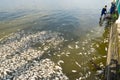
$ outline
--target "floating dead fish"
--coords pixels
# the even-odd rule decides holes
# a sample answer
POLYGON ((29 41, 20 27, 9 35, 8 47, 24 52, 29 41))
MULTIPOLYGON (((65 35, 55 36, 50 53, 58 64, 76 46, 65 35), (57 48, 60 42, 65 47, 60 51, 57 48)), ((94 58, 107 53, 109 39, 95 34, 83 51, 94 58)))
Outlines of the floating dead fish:
MULTIPOLYGON (((57 33, 50 33, 46 31, 33 33, 33 34, 30 33, 28 34, 23 31, 21 31, 17 33, 14 33, 6 38, 5 40, 3 39, 1 40, 5 43, 1 45, 0 46, 0 56, 2 56, 1 60, 1 62, 2 60, 0 70, 1 68, 4 72, 4 74, 3 75, 1 71, 0 74, 2 76, 3 76, 2 78, 6 77, 7 73, 6 70, 9 69, 7 70, 11 69, 12 71, 14 70, 16 71, 11 73, 15 76, 15 80, 17 75, 19 77, 17 77, 18 80, 27 80, 27 78, 31 78, 32 79, 33 76, 39 76, 43 79, 47 79, 49 76, 50 80, 52 76, 50 75, 54 74, 58 76, 57 77, 61 80, 65 79, 68 80, 68 79, 62 72, 62 68, 60 67, 54 67, 58 65, 54 65, 56 64, 52 62, 52 61, 48 59, 40 60, 42 58, 40 58, 45 52, 47 50, 51 47, 49 46, 45 46, 48 40, 49 40, 49 44, 54 46, 55 47, 64 40, 61 36, 60 38, 57 33), (41 50, 37 50, 32 47, 34 45, 38 43, 40 43, 43 47, 43 49, 41 50), (7 59, 6 55, 11 55, 11 58, 7 59), (19 52, 19 55, 14 53, 19 52), (24 65, 26 66, 23 66, 24 65)), ((6 80, 10 79, 11 80, 10 77, 9 78, 8 75, 6 80)), ((35 77, 33 78, 34 80, 35 78, 35 77)), ((40 46, 39 48, 41 48, 40 46)), ((61 63, 63 63, 62 61, 61 63)))
POLYGON ((70 57, 68 56, 70 55, 66 54, 67 57, 70 57))
POLYGON ((62 55, 57 55, 59 57, 62 55))
POLYGON ((86 48, 82 47, 83 50, 86 50, 84 49, 86 48))
POLYGON ((78 49, 80 47, 77 45, 75 45, 75 48, 78 49))
POLYGON ((103 56, 101 57, 106 58, 108 56, 103 56))
POLYGON ((83 53, 86 55, 88 53, 83 53))
POLYGON ((109 50, 107 49, 109 48, 105 47, 105 51, 109 50))
POLYGON ((64 52, 61 53, 62 55, 66 53, 64 52))
POLYGON ((93 48, 91 48, 91 52, 94 52, 96 50, 93 48))
POLYGON ((66 52, 67 55, 71 54, 69 53, 71 52, 66 52))
POLYGON ((66 42, 69 40, 64 40, 66 42))
POLYGON ((76 70, 72 70, 73 74, 74 73, 78 72, 76 70))
POLYGON ((81 65, 76 61, 75 60, 76 65, 78 65, 81 69, 81 65))
POLYGON ((51 54, 47 54, 50 56, 51 56, 51 54))
POLYGON ((90 75, 91 73, 89 70, 88 74, 90 75))
POLYGON ((74 43, 78 44, 80 42, 78 41, 74 43))
POLYGON ((62 63, 63 65, 64 61, 63 60, 59 60, 57 64, 60 65, 62 63))
POLYGON ((81 51, 79 54, 80 55, 82 55, 81 51))
POLYGON ((108 41, 108 39, 104 39, 104 43, 107 43, 108 41))
POLYGON ((80 77, 79 80, 82 80, 82 77, 80 77))
POLYGON ((73 47, 69 45, 68 44, 68 48, 73 49, 73 47))
POLYGON ((97 49, 99 46, 97 43, 96 45, 97 49))
POLYGON ((44 51, 48 50, 50 48, 48 47, 44 47, 44 51))

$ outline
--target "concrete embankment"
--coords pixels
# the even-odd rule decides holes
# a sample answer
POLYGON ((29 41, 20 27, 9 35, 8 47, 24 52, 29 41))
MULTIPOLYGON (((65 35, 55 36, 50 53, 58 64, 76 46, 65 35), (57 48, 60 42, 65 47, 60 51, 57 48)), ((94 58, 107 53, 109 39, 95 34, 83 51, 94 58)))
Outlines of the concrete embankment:
POLYGON ((109 42, 108 50, 107 59, 107 63, 105 64, 109 65, 111 61, 111 59, 118 60, 119 60, 119 37, 120 29, 119 31, 120 27, 119 29, 119 24, 113 24, 111 27, 110 31, 109 42))
POLYGON ((119 60, 120 56, 120 24, 115 23, 115 24, 112 25, 110 31, 109 41, 108 52, 107 56, 106 71, 106 79, 109 80, 119 80, 119 72, 120 66, 119 68, 120 62, 120 58, 119 60))

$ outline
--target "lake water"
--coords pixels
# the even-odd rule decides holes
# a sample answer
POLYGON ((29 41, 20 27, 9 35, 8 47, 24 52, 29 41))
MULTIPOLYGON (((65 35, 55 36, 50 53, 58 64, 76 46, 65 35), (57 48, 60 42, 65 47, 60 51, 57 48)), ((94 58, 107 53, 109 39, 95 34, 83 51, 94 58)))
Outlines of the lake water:
MULTIPOLYGON (((44 52, 42 56, 39 58, 44 59, 48 58, 55 63, 55 64, 60 66, 62 69, 63 74, 65 74, 69 79, 70 80, 97 80, 99 79, 95 76, 96 72, 96 71, 94 67, 90 62, 90 60, 92 60, 97 64, 101 66, 105 66, 106 61, 106 57, 108 40, 108 32, 107 28, 104 28, 104 26, 100 27, 98 21, 99 23, 100 11, 101 9, 104 5, 110 3, 106 1, 96 0, 91 0, 86 1, 78 0, 73 1, 71 0, 60 0, 62 1, 56 0, 51 1, 49 0, 39 0, 41 1, 33 0, 25 0, 27 1, 21 0, 13 0, 13 2, 8 0, 3 0, 0 4, 0 47, 6 46, 9 42, 13 42, 13 44, 20 41, 24 36, 27 40, 27 36, 34 36, 36 33, 44 31, 49 33, 47 35, 52 34, 56 35, 51 37, 54 40, 49 43, 43 41, 42 43, 38 41, 36 42, 33 41, 26 49, 20 49, 23 51, 28 49, 31 48, 35 50, 43 50, 44 52), (13 37, 17 34, 19 34, 20 38, 13 37), (8 38, 11 37, 13 38, 8 38)), ((30 40, 34 40, 34 37, 30 37, 33 38, 30 40)), ((24 65, 20 65, 19 67, 23 66, 24 65)), ((3 55, 1 51, 0 53, 3 55)))

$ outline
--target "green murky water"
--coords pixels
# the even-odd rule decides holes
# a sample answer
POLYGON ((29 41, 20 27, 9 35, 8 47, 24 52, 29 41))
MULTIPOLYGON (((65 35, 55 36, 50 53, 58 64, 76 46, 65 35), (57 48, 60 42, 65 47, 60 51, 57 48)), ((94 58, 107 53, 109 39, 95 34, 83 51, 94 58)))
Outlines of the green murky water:
POLYGON ((94 11, 96 10, 83 9, 77 10, 79 9, 71 9, 69 10, 29 10, 25 11, 23 10, 19 11, 7 12, 0 12, 0 39, 4 40, 4 38, 8 36, 9 38, 9 34, 17 32, 19 32, 19 30, 23 30, 26 32, 31 32, 31 35, 36 32, 39 31, 46 31, 57 32, 61 34, 59 36, 64 38, 63 42, 61 43, 56 47, 47 43, 44 43, 44 45, 40 44, 39 43, 32 46, 33 48, 38 50, 46 47, 50 47, 51 48, 47 50, 42 57, 44 60, 44 58, 48 58, 50 59, 58 65, 62 66, 63 72, 70 80, 74 80, 78 79, 83 80, 97 80, 99 79, 95 76, 96 72, 95 68, 94 67, 90 62, 90 60, 92 60, 97 64, 101 66, 105 66, 106 62, 106 57, 108 42, 109 27, 105 27, 105 29, 103 25, 101 28, 98 24, 99 14, 99 12, 94 11))

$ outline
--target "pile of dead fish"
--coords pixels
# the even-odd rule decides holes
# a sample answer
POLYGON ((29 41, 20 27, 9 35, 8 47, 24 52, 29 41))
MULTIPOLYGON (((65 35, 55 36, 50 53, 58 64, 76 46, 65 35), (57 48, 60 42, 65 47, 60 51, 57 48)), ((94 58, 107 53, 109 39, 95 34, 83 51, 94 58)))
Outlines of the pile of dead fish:
POLYGON ((49 59, 41 59, 42 56, 45 52, 46 51, 50 49, 50 46, 44 46, 44 49, 41 50, 35 49, 31 46, 34 45, 38 43, 45 44, 45 43, 49 43, 53 46, 55 47, 56 46, 63 42, 64 38, 60 36, 60 33, 53 32, 49 31, 45 31, 33 33, 25 33, 23 30, 16 33, 11 34, 5 38, 0 41, 0 76, 0 80, 52 80, 65 80, 69 79, 62 73, 62 68, 59 66, 58 66, 53 62, 49 59))

